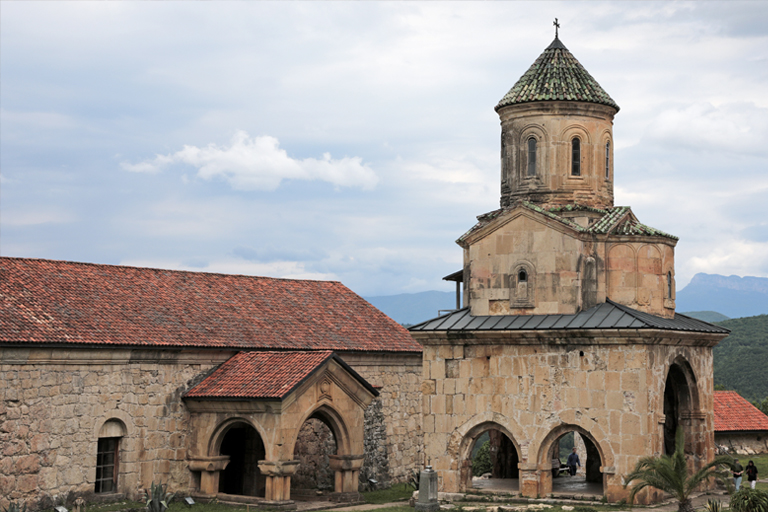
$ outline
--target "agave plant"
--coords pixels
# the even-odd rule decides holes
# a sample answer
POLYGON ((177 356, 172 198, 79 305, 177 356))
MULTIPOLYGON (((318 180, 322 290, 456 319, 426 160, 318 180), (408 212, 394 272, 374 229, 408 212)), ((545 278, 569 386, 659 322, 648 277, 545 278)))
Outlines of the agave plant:
POLYGON ((746 488, 742 488, 731 496, 730 507, 732 512, 768 512, 768 493, 756 489, 746 488))
POLYGON ((26 512, 27 506, 25 502, 19 503, 12 501, 10 501, 7 507, 3 509, 3 512, 26 512))
POLYGON ((640 460, 633 471, 625 477, 625 489, 631 482, 635 481, 628 498, 630 507, 636 494, 641 490, 647 487, 655 488, 671 494, 678 500, 678 512, 695 512, 690 497, 694 490, 701 484, 712 477, 722 479, 726 476, 722 467, 732 467, 733 459, 729 456, 717 456, 714 460, 697 471, 689 475, 684 452, 684 432, 679 427, 676 433, 675 453, 671 456, 665 455, 658 457, 646 457, 640 460))
POLYGON ((173 498, 174 494, 167 492, 167 484, 156 484, 152 481, 150 490, 147 493, 147 500, 146 504, 147 512, 164 512, 168 507, 168 502, 173 498))
POLYGON ((722 505, 721 501, 712 499, 709 499, 704 507, 705 512, 722 512, 722 505))

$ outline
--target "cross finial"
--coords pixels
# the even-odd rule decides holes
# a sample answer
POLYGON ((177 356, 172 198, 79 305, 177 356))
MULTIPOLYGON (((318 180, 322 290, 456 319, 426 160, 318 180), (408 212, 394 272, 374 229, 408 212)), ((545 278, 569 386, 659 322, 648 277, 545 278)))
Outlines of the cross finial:
POLYGON ((554 19, 553 25, 555 26, 556 30, 556 38, 558 38, 558 30, 560 26, 560 25, 557 18, 554 19))

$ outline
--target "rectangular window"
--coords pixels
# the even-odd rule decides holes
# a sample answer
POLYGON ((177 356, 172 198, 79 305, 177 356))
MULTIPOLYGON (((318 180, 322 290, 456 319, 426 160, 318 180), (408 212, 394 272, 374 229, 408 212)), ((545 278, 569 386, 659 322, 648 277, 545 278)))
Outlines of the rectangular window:
POLYGON ((117 483, 119 456, 119 442, 120 438, 98 438, 96 474, 95 493, 106 493, 117 492, 117 483))
POLYGON ((571 176, 580 176, 580 165, 581 161, 580 148, 580 141, 578 138, 572 139, 572 165, 571 176))
POLYGON ((527 176, 530 177, 536 176, 536 163, 537 141, 533 137, 528 140, 528 153, 527 172, 527 176))
POLYGON ((606 142, 605 151, 605 178, 606 180, 610 179, 610 142, 606 142))

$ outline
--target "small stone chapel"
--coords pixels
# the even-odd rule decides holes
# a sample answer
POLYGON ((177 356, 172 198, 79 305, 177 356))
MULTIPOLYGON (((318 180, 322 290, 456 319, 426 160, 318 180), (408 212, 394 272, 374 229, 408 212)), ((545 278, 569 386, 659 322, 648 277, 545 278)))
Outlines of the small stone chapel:
MULTIPOLYGON (((463 308, 410 328, 412 336, 423 345, 423 424, 425 457, 439 474, 439 490, 463 493, 472 487, 472 448, 480 436, 489 430, 495 478, 515 480, 524 497, 549 496, 553 489, 552 461, 558 458, 558 440, 569 431, 580 434, 586 449, 581 455, 587 481, 599 484, 606 499, 612 502, 628 497, 623 478, 641 457, 673 452, 676 428, 683 427, 690 464, 697 468, 714 458, 712 349, 729 331, 676 313, 674 251, 678 238, 641 223, 628 206, 614 206, 614 144, 612 126, 619 107, 557 37, 495 107, 501 122, 501 208, 479 216, 476 224, 456 241, 463 248, 463 270, 445 278, 461 283, 463 308)), ((660 499, 653 490, 638 498, 646 503, 660 499)))

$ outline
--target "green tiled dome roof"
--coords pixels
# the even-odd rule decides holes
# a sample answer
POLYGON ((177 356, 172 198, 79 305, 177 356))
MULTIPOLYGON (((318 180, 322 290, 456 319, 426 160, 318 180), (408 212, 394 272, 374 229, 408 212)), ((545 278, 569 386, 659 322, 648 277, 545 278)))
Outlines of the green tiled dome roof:
POLYGON ((562 43, 557 37, 552 42, 505 96, 501 100, 495 108, 497 111, 504 106, 539 101, 563 100, 596 103, 611 106, 618 111, 619 107, 562 43))

